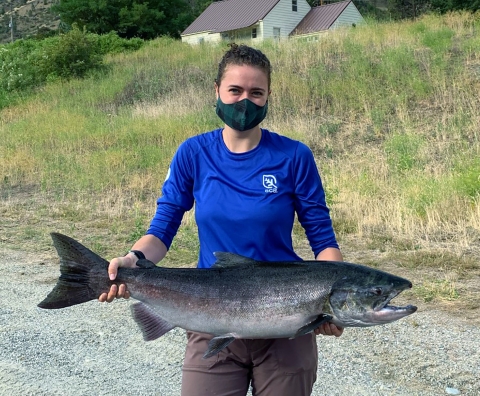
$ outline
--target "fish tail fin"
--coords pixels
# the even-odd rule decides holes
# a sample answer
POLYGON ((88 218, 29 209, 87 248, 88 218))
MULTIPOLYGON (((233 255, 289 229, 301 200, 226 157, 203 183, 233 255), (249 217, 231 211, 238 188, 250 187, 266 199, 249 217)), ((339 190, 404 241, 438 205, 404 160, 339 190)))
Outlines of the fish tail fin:
POLYGON ((110 284, 107 274, 108 262, 73 239, 64 235, 57 233, 52 233, 51 235, 55 247, 60 258, 60 270, 61 274, 54 288, 43 301, 38 304, 38 307, 46 309, 58 309, 90 301, 96 299, 100 295, 103 290, 107 290, 110 284), (92 276, 96 274, 104 273, 102 276, 92 276), (100 281, 103 277, 106 281, 100 281))

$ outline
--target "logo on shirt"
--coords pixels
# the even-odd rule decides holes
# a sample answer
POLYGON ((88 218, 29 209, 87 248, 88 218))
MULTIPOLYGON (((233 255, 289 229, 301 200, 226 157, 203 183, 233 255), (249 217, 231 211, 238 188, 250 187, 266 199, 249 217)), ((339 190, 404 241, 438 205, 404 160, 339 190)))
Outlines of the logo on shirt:
POLYGON ((268 193, 277 193, 277 181, 274 175, 263 175, 263 185, 265 188, 265 192, 268 193))
POLYGON ((171 168, 169 167, 165 180, 166 182, 169 178, 171 173, 171 168))

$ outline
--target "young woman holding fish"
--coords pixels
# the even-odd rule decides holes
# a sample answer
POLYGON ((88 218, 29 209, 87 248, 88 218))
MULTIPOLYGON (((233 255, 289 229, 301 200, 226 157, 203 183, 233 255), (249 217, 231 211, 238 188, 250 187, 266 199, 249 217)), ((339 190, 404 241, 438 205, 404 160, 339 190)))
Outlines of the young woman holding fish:
MULTIPOLYGON (((305 231, 317 260, 343 261, 336 241, 320 177, 311 151, 303 144, 259 127, 267 113, 270 90, 271 64, 262 52, 247 46, 232 44, 221 60, 214 86, 217 99, 216 113, 226 125, 222 128, 190 138, 181 145, 173 159, 158 202, 157 211, 146 234, 136 242, 126 256, 113 259, 108 268, 110 279, 115 279, 119 267, 135 267, 138 259, 145 257, 156 264, 164 258, 181 222, 184 213, 195 205, 195 215, 199 234, 200 248, 198 268, 210 268, 215 262, 214 252, 221 251, 234 253, 258 260, 271 261, 301 260, 293 250, 291 234, 296 214, 305 231)), ((189 332, 182 378, 182 396, 228 395, 245 396, 250 382, 254 395, 272 396, 285 395, 310 395, 316 378, 318 354, 315 337, 312 333, 292 339, 236 339, 218 353, 206 359, 202 357, 213 335, 189 332)), ((124 284, 112 286, 109 292, 101 295, 98 300, 110 302, 115 298, 130 297, 124 284)), ((322 323, 313 333, 318 334, 340 336, 344 330, 330 323, 322 323)))

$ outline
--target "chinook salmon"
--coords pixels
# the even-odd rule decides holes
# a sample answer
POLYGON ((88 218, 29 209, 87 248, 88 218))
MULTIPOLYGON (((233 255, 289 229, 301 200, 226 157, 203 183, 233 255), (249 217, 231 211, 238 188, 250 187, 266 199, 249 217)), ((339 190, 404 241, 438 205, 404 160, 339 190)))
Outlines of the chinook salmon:
POLYGON ((411 305, 400 307, 389 305, 390 300, 403 291, 412 287, 411 281, 365 266, 343 262, 319 261, 279 262, 261 262, 230 253, 216 252, 216 265, 209 269, 159 267, 147 260, 139 260, 136 268, 119 268, 117 279, 110 281, 107 272, 108 262, 73 239, 58 233, 51 233, 52 238, 60 259, 60 276, 55 287, 38 306, 45 309, 58 309, 97 299, 101 293, 107 292, 112 284, 126 284, 132 298, 141 301, 131 306, 133 317, 140 328, 146 341, 157 339, 175 327, 215 335, 203 357, 208 357, 217 353, 237 338, 294 338, 311 332, 325 322, 330 322, 342 327, 361 327, 379 325, 395 321, 415 312, 417 308, 411 305))

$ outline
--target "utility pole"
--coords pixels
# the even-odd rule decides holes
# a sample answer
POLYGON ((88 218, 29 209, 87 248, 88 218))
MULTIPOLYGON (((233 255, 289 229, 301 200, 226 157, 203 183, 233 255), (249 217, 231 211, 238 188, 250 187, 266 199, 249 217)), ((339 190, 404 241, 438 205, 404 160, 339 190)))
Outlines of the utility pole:
POLYGON ((11 41, 13 44, 14 38, 14 34, 13 17, 13 1, 11 0, 10 3, 10 19, 9 26, 11 34, 11 41))
POLYGON ((10 21, 9 25, 11 33, 11 41, 13 44, 14 39, 13 28, 13 17, 11 13, 10 17, 10 21))

